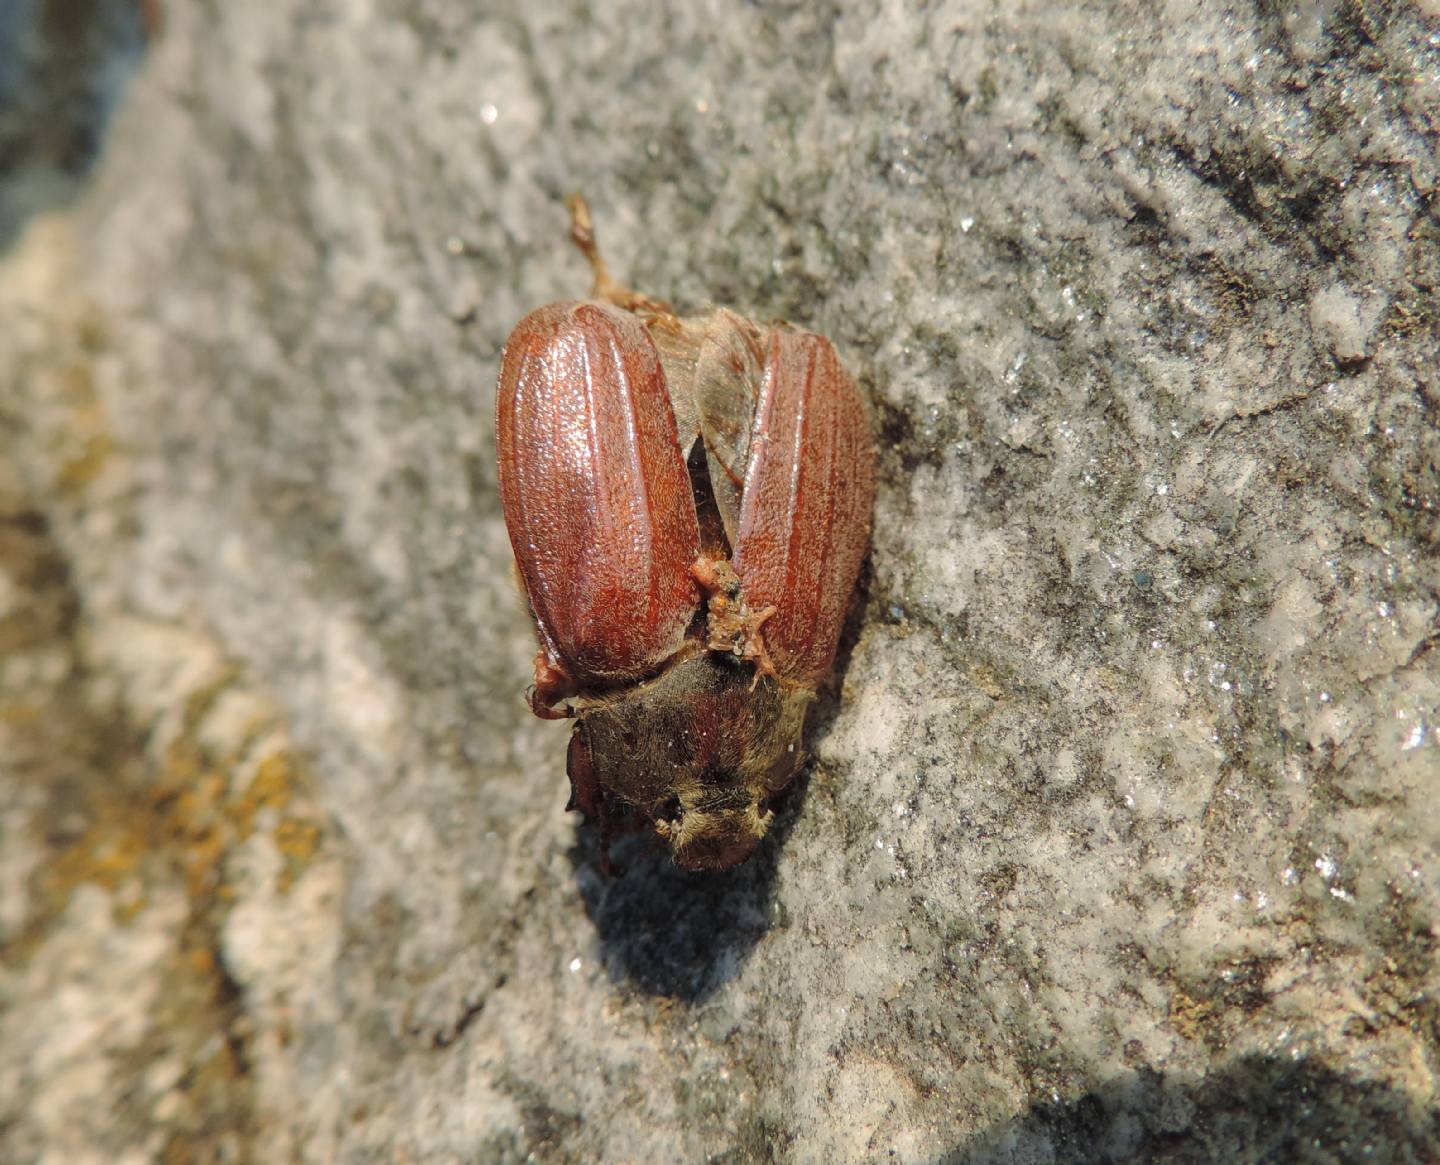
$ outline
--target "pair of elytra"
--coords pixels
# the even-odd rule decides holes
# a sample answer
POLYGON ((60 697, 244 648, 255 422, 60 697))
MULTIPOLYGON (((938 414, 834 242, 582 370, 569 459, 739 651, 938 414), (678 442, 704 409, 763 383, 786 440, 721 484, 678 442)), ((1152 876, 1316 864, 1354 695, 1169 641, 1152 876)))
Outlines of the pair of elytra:
POLYGON ((728 868, 749 856, 771 823, 770 801, 798 771, 805 712, 833 662, 844 616, 867 548, 874 489, 874 449, 864 403, 828 339, 784 324, 762 325, 724 309, 682 318, 667 305, 614 283, 597 252, 586 204, 573 198, 572 235, 591 263, 596 283, 590 300, 549 304, 526 316, 511 333, 503 356, 497 395, 499 481, 505 519, 540 644, 531 703, 537 716, 576 718, 567 757, 573 805, 600 822, 603 846, 615 830, 648 825, 668 843, 677 864, 688 869, 728 868))

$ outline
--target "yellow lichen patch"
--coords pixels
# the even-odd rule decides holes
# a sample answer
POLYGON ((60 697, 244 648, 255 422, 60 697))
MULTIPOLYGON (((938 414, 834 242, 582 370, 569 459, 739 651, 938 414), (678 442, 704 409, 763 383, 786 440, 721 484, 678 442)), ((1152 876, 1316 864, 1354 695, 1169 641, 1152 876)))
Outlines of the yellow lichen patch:
MULTIPOLYGON (((293 755, 281 749, 265 757, 242 795, 230 796, 228 774, 207 764, 209 757, 184 737, 168 748, 163 769, 155 779, 133 783, 127 796, 124 781, 118 781, 84 807, 91 824, 79 836, 56 851, 37 880, 36 891, 44 904, 36 916, 51 919, 62 914, 77 887, 87 883, 101 886, 115 896, 115 918, 124 924, 134 919, 146 904, 144 884, 164 866, 178 873, 197 912, 233 899, 236 889, 226 884, 225 862, 234 847, 253 834, 257 815, 266 808, 279 814, 292 804, 304 777, 293 755)), ((281 892, 287 892, 321 847, 322 833, 319 823, 293 812, 277 821, 271 838, 286 862, 278 880, 281 892)))
POLYGON ((148 850, 147 838, 142 830, 135 828, 135 823, 122 820, 106 819, 95 823, 70 845, 59 851, 41 873, 37 886, 49 907, 63 909, 78 886, 88 883, 96 884, 113 893, 129 878, 137 873, 148 850))
POLYGON ((1216 1009, 1212 1002, 1194 998, 1182 989, 1177 988, 1171 998, 1169 1018, 1177 1033, 1187 1040, 1203 1040, 1205 1029, 1215 1017, 1216 1009))
MULTIPOLYGON (((88 686, 84 643, 68 639, 71 623, 57 618, 50 634, 71 656, 41 700, 33 683, 0 692, 0 744, 23 767, 45 772, 49 758, 59 758, 32 820, 36 843, 48 855, 31 876, 25 921, 0 952, 6 963, 27 961, 68 910, 78 888, 95 885, 109 893, 113 919, 122 926, 135 922, 166 888, 182 887, 196 925, 217 933, 228 904, 249 891, 247 885, 229 880, 252 877, 257 864, 236 854, 260 829, 281 858, 274 888, 286 894, 321 849, 323 823, 309 803, 303 766, 285 743, 283 727, 266 699, 245 687, 239 669, 224 664, 208 642, 201 642, 179 674, 195 677, 171 688, 175 671, 157 667, 153 682, 139 684, 141 699, 114 706, 110 688, 102 688, 103 709, 88 686)), ((0 541, 0 562, 31 561, 32 547, 0 541)), ((40 576, 64 597, 65 572, 56 568, 40 576)), ((187 640, 177 629, 165 643, 183 649, 187 640)), ((52 605, 63 614, 75 606, 58 600, 52 605)))
POLYGON ((977 661, 972 663, 968 671, 968 678, 986 695, 993 699, 999 699, 1005 694, 1005 687, 1001 677, 997 671, 987 663, 977 661))
POLYGON ((249 785, 231 807, 231 815, 240 838, 247 838, 253 833, 255 818, 262 809, 271 809, 277 812, 283 811, 291 802, 302 775, 293 755, 284 749, 269 754, 261 760, 249 785))
MULTIPOLYGON (((171 745, 167 777, 180 785, 169 790, 169 842, 174 844, 192 896, 211 892, 223 899, 232 897, 222 878, 222 865, 230 848, 254 835, 258 816, 267 811, 278 816, 291 808, 306 778, 293 752, 277 749, 261 759, 247 787, 237 796, 225 795, 230 783, 219 769, 189 768, 189 763, 203 764, 211 759, 187 736, 171 745)), ((271 837, 286 861, 278 886, 285 893, 319 849, 322 833, 319 823, 292 812, 277 822, 271 837)))
POLYGON ((286 817, 277 824, 274 833, 274 842, 286 861, 278 880, 278 888, 282 894, 287 892, 313 859, 319 848, 321 839, 321 831, 314 822, 294 817, 286 817))
MULTIPOLYGON (((287 748, 275 748, 260 759, 249 782, 239 794, 230 794, 234 779, 228 778, 242 763, 245 741, 253 741, 273 725, 263 722, 249 723, 241 741, 203 743, 205 722, 226 694, 234 694, 239 672, 228 667, 186 697, 179 736, 168 745, 165 756, 165 796, 171 797, 172 841, 177 842, 192 893, 208 891, 226 895, 218 871, 228 849, 254 835, 258 816, 266 810, 278 815, 289 809, 306 778, 296 756, 287 748)), ((276 829, 277 846, 284 838, 295 852, 285 854, 290 864, 308 847, 307 860, 319 846, 320 826, 307 825, 314 839, 301 844, 296 833, 301 820, 292 814, 293 822, 285 832, 276 829)))
POLYGON ((75 836, 50 843, 50 858, 34 873, 29 886, 32 903, 24 930, 0 948, 0 963, 22 964, 28 960, 56 920, 65 913, 77 889, 84 885, 98 885, 111 894, 113 917, 121 926, 129 923, 145 908, 145 871, 154 851, 144 823, 132 814, 129 800, 106 789, 74 806, 84 824, 75 836))
POLYGON ((221 879, 221 863, 230 844, 231 834, 223 815, 222 800, 227 781, 222 773, 212 771, 198 773, 194 780, 176 789, 158 790, 156 800, 158 842, 173 855, 185 877, 187 891, 193 899, 218 889, 221 879))

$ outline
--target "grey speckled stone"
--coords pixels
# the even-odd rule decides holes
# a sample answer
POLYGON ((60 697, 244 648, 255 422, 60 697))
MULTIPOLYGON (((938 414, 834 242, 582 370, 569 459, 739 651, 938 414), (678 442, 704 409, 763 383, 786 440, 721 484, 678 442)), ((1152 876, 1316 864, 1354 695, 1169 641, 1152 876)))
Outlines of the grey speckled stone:
POLYGON ((173 7, 83 204, 33 225, 0 266, 0 407, 25 536, 0 564, 59 615, 38 649, 61 661, 0 677, 5 700, 59 683, 54 710, 0 718, 34 758, 51 737, 87 744, 62 798, 57 768, 0 765, 0 1140, 52 1160, 159 1160, 166 1151, 322 1161, 1426 1161, 1440 1156, 1440 813, 1440 297, 1440 16, 1433 4, 725 5, 276 1, 173 7), (559 201, 572 188, 589 194, 612 266, 654 295, 792 319, 832 336, 871 392, 884 448, 873 560, 839 692, 819 707, 811 775, 755 863, 721 878, 684 877, 633 843, 622 880, 599 878, 592 837, 562 813, 564 730, 529 718, 520 699, 532 650, 496 499, 490 412, 499 346, 524 310, 586 288, 559 201))

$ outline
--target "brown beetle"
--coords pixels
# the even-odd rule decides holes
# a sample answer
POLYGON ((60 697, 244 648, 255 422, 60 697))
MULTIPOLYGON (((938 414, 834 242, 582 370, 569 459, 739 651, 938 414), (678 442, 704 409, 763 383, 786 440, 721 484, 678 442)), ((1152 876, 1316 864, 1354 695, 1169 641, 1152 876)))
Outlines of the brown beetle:
POLYGON ((802 726, 817 685, 831 669, 846 608, 866 550, 874 491, 872 438, 864 404, 827 339, 783 324, 760 325, 724 309, 689 318, 612 281, 597 251, 586 205, 571 199, 572 235, 595 273, 592 299, 544 306, 517 324, 504 351, 497 394, 499 478, 504 515, 540 644, 530 705, 544 718, 575 717, 568 755, 573 807, 600 822, 604 847, 615 829, 652 826, 684 869, 722 869, 748 858, 771 824, 770 800, 793 778, 802 761, 802 726))

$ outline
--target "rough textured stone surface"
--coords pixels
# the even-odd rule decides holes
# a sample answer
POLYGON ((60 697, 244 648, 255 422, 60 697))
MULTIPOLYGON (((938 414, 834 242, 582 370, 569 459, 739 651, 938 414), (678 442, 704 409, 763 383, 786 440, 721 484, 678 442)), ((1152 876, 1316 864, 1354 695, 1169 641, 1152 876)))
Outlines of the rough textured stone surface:
POLYGON ((0 271, 0 1145, 7 1160, 1206 1162, 1434 1160, 1440 1153, 1440 650, 1440 169, 1440 26, 1433 6, 1345 3, 687 5, 274 0, 265 4, 172 6, 87 195, 71 212, 33 219, 0 271), (599 877, 592 836, 564 814, 563 729, 530 719, 520 701, 532 648, 496 500, 490 411, 499 346, 524 310, 587 286, 559 201, 572 188, 589 194, 612 266, 655 295, 789 318, 832 336, 871 392, 884 448, 874 552, 841 686, 818 710, 811 775, 756 861, 724 877, 683 877, 634 843, 621 880, 599 877))

